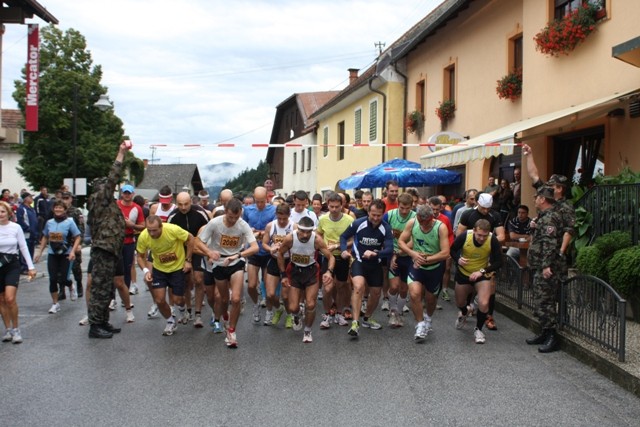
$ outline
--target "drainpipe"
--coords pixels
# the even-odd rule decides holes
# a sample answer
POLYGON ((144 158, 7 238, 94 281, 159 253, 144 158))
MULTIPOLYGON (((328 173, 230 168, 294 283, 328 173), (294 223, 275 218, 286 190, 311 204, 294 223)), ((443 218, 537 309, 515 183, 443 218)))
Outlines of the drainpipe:
POLYGON ((387 98, 386 94, 372 87, 372 80, 378 76, 373 75, 368 82, 369 90, 373 92, 377 93, 381 95, 383 99, 383 114, 382 143, 383 147, 382 154, 382 162, 386 162, 386 128, 387 106, 387 98))
MULTIPOLYGON (((408 87, 407 85, 408 81, 408 77, 404 74, 398 70, 397 62, 394 62, 393 66, 396 73, 401 76, 404 80, 404 90, 403 109, 403 113, 402 118, 406 117, 408 112, 407 109, 408 87)), ((403 159, 407 159, 407 149, 406 145, 407 141, 406 136, 406 131, 403 130, 402 149, 402 153, 403 159)))

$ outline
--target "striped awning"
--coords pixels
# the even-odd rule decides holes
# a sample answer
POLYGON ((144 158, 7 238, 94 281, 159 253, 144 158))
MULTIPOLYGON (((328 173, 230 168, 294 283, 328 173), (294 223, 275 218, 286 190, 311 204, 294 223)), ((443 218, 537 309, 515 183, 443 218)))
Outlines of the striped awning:
POLYGON ((589 110, 590 114, 586 118, 591 119, 596 115, 605 114, 611 107, 610 102, 630 95, 639 90, 635 90, 616 94, 535 117, 519 121, 441 150, 421 156, 421 164, 423 168, 440 168, 464 164, 471 161, 490 158, 501 154, 508 155, 513 154, 517 134, 552 122, 583 111, 589 110))

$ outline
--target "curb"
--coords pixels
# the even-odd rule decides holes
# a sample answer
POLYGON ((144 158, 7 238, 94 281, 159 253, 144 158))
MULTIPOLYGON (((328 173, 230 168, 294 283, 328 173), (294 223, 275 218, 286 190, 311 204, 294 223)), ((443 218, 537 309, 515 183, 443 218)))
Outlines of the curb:
MULTIPOLYGON (((637 377, 626 371, 608 359, 597 354, 586 347, 572 337, 560 331, 561 345, 561 349, 571 356, 588 366, 592 368, 602 375, 638 397, 640 397, 640 378, 637 377)), ((527 315, 522 311, 500 301, 496 300, 496 309, 502 314, 524 327, 535 332, 539 332, 539 327, 537 321, 527 315)))

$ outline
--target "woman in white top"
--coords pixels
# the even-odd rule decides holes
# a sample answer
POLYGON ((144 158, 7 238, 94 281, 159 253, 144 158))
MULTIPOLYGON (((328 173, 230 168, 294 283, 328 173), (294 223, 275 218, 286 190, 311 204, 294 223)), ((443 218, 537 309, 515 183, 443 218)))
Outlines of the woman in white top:
POLYGON ((0 205, 0 310, 6 329, 2 339, 3 343, 10 341, 16 344, 21 343, 22 339, 18 323, 18 308, 16 300, 17 289, 21 270, 19 257, 19 253, 22 255, 28 267, 28 276, 30 280, 36 276, 36 271, 33 264, 22 229, 17 223, 11 221, 13 210, 9 204, 2 201, 0 205))

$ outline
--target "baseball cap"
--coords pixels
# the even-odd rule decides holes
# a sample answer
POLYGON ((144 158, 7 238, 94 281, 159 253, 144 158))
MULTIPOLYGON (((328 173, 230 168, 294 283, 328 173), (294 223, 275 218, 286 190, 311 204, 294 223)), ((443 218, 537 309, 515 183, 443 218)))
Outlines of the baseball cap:
POLYGON ((170 193, 165 195, 163 194, 159 194, 159 202, 162 203, 171 203, 173 199, 173 195, 170 193))
POLYGON ((121 190, 124 194, 124 192, 134 193, 134 188, 132 185, 128 184, 122 186, 121 190))
POLYGON ((20 196, 23 200, 28 197, 33 197, 31 193, 27 192, 23 192, 20 196))
POLYGON ((566 176, 557 174, 552 174, 547 183, 549 185, 562 185, 567 186, 568 184, 568 179, 566 176))
POLYGON ((554 197, 554 190, 552 187, 546 186, 541 186, 543 187, 539 187, 536 194, 550 200, 555 200, 554 197))
POLYGON ((73 197, 73 194, 69 191, 63 191, 61 194, 61 195, 63 198, 68 197, 73 197))
POLYGON ((477 201, 478 205, 484 208, 491 208, 493 203, 493 197, 488 193, 482 193, 479 197, 477 201))

